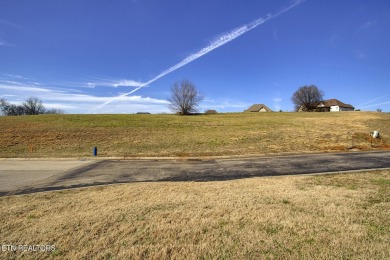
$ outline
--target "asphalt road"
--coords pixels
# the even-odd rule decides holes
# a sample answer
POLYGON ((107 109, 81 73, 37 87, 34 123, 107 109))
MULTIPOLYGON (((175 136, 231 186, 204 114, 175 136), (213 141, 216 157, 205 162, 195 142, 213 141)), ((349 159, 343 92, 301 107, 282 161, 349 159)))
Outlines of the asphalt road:
POLYGON ((369 152, 326 154, 312 154, 289 156, 280 156, 249 158, 205 160, 198 159, 182 160, 119 160, 85 161, 0 161, 0 196, 31 193, 35 192, 118 183, 167 181, 219 181, 255 177, 267 176, 290 175, 352 171, 368 169, 377 169, 390 168, 390 151, 384 152, 369 152))

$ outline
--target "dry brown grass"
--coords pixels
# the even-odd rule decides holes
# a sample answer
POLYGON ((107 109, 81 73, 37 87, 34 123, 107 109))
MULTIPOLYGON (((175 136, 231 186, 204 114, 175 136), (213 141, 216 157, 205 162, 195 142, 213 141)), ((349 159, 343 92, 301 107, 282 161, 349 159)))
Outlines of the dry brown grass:
POLYGON ((92 148, 97 145, 99 156, 133 157, 140 156, 209 156, 230 155, 273 154, 291 152, 339 151, 354 148, 362 150, 372 149, 369 133, 374 130, 379 130, 383 136, 382 143, 379 139, 374 142, 374 147, 390 148, 390 114, 366 112, 344 112, 342 113, 242 113, 207 115, 185 117, 173 115, 53 115, 14 117, 0 117, 0 157, 86 157, 92 155, 92 148))
POLYGON ((0 252, 0 258, 44 259, 48 258, 69 259, 343 259, 390 259, 390 170, 375 172, 335 175, 257 178, 221 182, 179 183, 137 183, 26 195, 0 198, 1 208, 0 239, 3 244, 53 244, 57 247, 53 253, 31 252, 0 252))

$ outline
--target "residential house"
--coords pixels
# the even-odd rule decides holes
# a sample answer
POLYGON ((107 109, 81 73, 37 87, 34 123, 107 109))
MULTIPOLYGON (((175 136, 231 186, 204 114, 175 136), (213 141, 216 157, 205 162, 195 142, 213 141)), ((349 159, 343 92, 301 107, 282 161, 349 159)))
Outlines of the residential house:
POLYGON ((243 112, 273 112, 272 110, 265 105, 263 104, 255 104, 253 105, 243 112))
POLYGON ((321 111, 330 112, 349 111, 354 111, 355 108, 351 105, 350 104, 346 104, 336 99, 328 99, 330 100, 325 100, 321 102, 317 105, 317 110, 321 111))

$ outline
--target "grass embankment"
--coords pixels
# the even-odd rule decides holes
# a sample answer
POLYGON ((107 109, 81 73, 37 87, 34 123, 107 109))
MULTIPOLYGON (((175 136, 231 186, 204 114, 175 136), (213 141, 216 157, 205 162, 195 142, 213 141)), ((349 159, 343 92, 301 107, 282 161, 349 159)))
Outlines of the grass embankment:
POLYGON ((97 146, 99 156, 133 157, 140 156, 208 156, 231 155, 269 154, 292 152, 338 151, 354 147, 360 149, 371 149, 369 133, 374 130, 379 130, 384 140, 375 140, 374 147, 390 148, 390 114, 361 112, 344 112, 342 113, 241 113, 191 116, 161 115, 54 115, 7 117, 0 117, 0 157, 84 157, 92 155, 92 148, 97 146))
POLYGON ((17 258, 34 259, 56 258, 61 259, 390 259, 390 170, 376 172, 334 175, 257 178, 219 182, 136 183, 25 195, 0 198, 0 236, 2 244, 23 245, 55 245, 55 252, 0 252, 0 258, 9 259, 17 258))

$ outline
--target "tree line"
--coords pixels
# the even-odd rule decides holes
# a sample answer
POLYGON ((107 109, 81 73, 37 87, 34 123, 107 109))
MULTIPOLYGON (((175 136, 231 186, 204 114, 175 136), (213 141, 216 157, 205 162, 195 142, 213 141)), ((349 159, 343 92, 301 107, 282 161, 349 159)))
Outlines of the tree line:
POLYGON ((64 112, 63 110, 59 109, 46 109, 43 104, 41 100, 35 97, 31 97, 27 99, 20 105, 14 104, 7 101, 6 99, 2 98, 0 100, 0 114, 7 116, 33 115, 50 114, 63 114, 64 112))
MULTIPOLYGON (((176 82, 171 88, 171 95, 168 99, 170 109, 174 112, 180 115, 187 115, 196 114, 198 110, 199 103, 204 99, 204 96, 200 94, 194 84, 187 80, 182 80, 180 83, 176 82)), ((314 85, 306 85, 299 88, 293 95, 291 99, 295 106, 295 110, 298 111, 300 108, 303 111, 314 111, 316 108, 319 102, 323 101, 324 92, 314 85)))
MULTIPOLYGON (((191 82, 187 80, 182 80, 181 83, 177 82, 171 87, 171 95, 168 99, 170 109, 180 115, 189 115, 197 113, 199 104, 204 98, 204 96, 200 94, 195 85, 191 82)), ((20 105, 10 103, 3 98, 0 99, 0 114, 7 116, 31 115, 50 114, 62 114, 65 112, 60 109, 46 109, 41 100, 35 97, 30 97, 20 105)), ((313 111, 318 103, 323 100, 323 91, 313 84, 309 86, 302 86, 294 93, 291 99, 295 106, 296 111, 300 108, 306 111, 313 111)))

